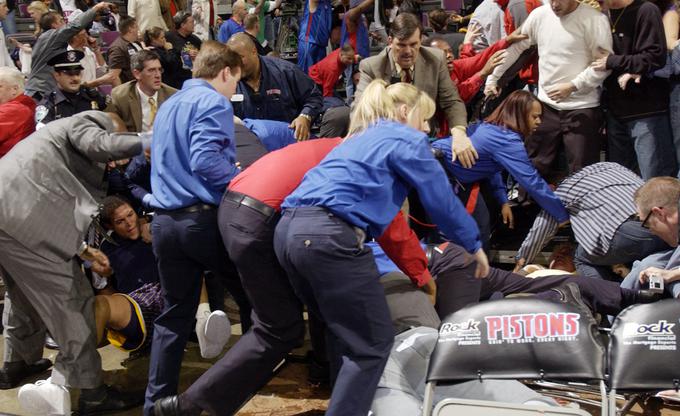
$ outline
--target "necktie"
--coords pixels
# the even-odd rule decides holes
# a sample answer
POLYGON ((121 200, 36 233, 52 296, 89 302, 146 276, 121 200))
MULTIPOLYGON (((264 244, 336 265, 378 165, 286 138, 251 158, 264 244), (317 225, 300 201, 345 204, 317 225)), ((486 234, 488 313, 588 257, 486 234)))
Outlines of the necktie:
POLYGON ((411 70, 409 69, 402 69, 401 76, 401 82, 408 83, 410 84, 412 81, 411 70))
POLYGON ((150 108, 149 125, 149 127, 152 131, 153 127, 153 123, 156 115, 157 109, 156 100, 152 97, 148 97, 148 101, 150 108))

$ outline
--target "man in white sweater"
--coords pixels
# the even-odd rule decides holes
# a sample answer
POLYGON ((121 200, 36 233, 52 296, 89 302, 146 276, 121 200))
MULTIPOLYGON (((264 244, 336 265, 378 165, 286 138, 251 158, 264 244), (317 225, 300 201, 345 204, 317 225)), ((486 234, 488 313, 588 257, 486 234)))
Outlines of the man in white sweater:
POLYGON ((544 177, 550 175, 552 166, 563 143, 570 172, 576 171, 587 165, 598 162, 601 142, 599 132, 602 122, 600 103, 601 86, 608 73, 594 71, 590 66, 592 62, 612 50, 612 37, 607 17, 590 6, 580 3, 576 0, 551 0, 549 4, 536 8, 528 17, 519 30, 529 38, 509 46, 504 64, 496 67, 492 75, 487 78, 485 92, 487 96, 498 95, 497 81, 517 59, 523 51, 537 44, 539 59, 538 99, 544 104, 542 123, 533 135, 526 139, 526 147, 532 162, 544 177))

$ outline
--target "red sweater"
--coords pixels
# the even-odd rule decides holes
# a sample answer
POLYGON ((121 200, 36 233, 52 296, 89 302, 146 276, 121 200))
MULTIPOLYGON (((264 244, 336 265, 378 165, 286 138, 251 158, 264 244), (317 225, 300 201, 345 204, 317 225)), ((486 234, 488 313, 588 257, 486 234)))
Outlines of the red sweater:
POLYGON ((8 153, 14 145, 35 131, 35 125, 34 116, 36 105, 33 99, 22 94, 17 97, 1 105, 0 106, 0 158, 8 153))
POLYGON ((335 87, 345 67, 340 61, 340 48, 336 49, 323 59, 309 68, 308 74, 315 83, 323 87, 323 97, 332 97, 334 92, 335 87))
MULTIPOLYGON (((332 139, 317 139, 297 143, 267 154, 258 160, 234 178, 228 186, 228 190, 241 193, 256 199, 274 208, 278 211, 283 201, 301 182, 306 172, 316 166, 331 150, 342 142, 341 137, 332 139)), ((427 260, 417 237, 408 225, 400 211, 377 241, 393 262, 419 287, 430 281, 431 275, 427 268, 427 260)))

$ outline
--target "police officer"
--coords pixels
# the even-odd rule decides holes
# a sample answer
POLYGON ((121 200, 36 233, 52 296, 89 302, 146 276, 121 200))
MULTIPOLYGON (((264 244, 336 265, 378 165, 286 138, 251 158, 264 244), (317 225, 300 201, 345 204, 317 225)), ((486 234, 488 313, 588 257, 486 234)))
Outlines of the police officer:
POLYGON ((48 94, 40 103, 40 107, 36 111, 36 121, 44 123, 71 116, 84 111, 93 110, 104 110, 106 103, 105 98, 95 89, 87 88, 81 85, 81 76, 83 68, 80 62, 84 55, 83 51, 69 50, 57 55, 48 62, 54 69, 53 75, 57 84, 57 89, 48 94))

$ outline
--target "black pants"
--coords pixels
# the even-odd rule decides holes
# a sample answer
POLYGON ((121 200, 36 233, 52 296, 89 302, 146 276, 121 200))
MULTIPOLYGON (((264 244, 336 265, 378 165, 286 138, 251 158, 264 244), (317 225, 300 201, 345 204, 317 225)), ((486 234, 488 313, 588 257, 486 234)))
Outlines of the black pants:
POLYGON ((442 254, 436 254, 432 262, 431 273, 437 280, 437 312, 442 318, 470 304, 489 299, 493 293, 499 292, 505 296, 515 293, 539 293, 572 282, 578 285, 584 300, 592 310, 603 314, 616 315, 624 308, 634 303, 635 297, 635 291, 629 289, 621 288, 618 283, 568 274, 542 277, 534 279, 528 278, 518 274, 492 267, 488 276, 483 279, 475 279, 474 274, 476 264, 468 253, 462 247, 449 243, 442 254))
POLYGON ((153 415, 153 405, 156 399, 176 394, 183 355, 187 340, 193 328, 196 311, 200 296, 202 278, 205 270, 209 270, 224 281, 225 285, 239 306, 242 319, 250 316, 250 307, 235 269, 227 255, 217 228, 217 209, 189 213, 178 211, 156 213, 152 225, 153 246, 159 269, 160 280, 165 304, 161 314, 154 323, 154 334, 152 343, 149 373, 149 383, 147 387, 144 409, 145 415, 153 415))
POLYGON ((252 208, 223 198, 218 215, 218 225, 226 248, 239 273, 241 281, 252 307, 252 326, 227 353, 206 372, 182 395, 182 406, 197 407, 211 414, 233 414, 254 394, 269 381, 275 368, 291 349, 302 344, 304 333, 304 326, 301 303, 296 297, 285 273, 279 264, 274 251, 273 242, 276 219, 265 215, 252 208))
POLYGON ((527 152, 533 164, 544 178, 548 178, 553 172, 553 165, 557 158, 560 147, 563 143, 570 172, 574 172, 588 165, 599 162, 601 145, 603 141, 600 132, 603 121, 602 113, 599 107, 584 109, 569 110, 559 111, 547 105, 543 105, 542 122, 534 133, 526 139, 527 152))

